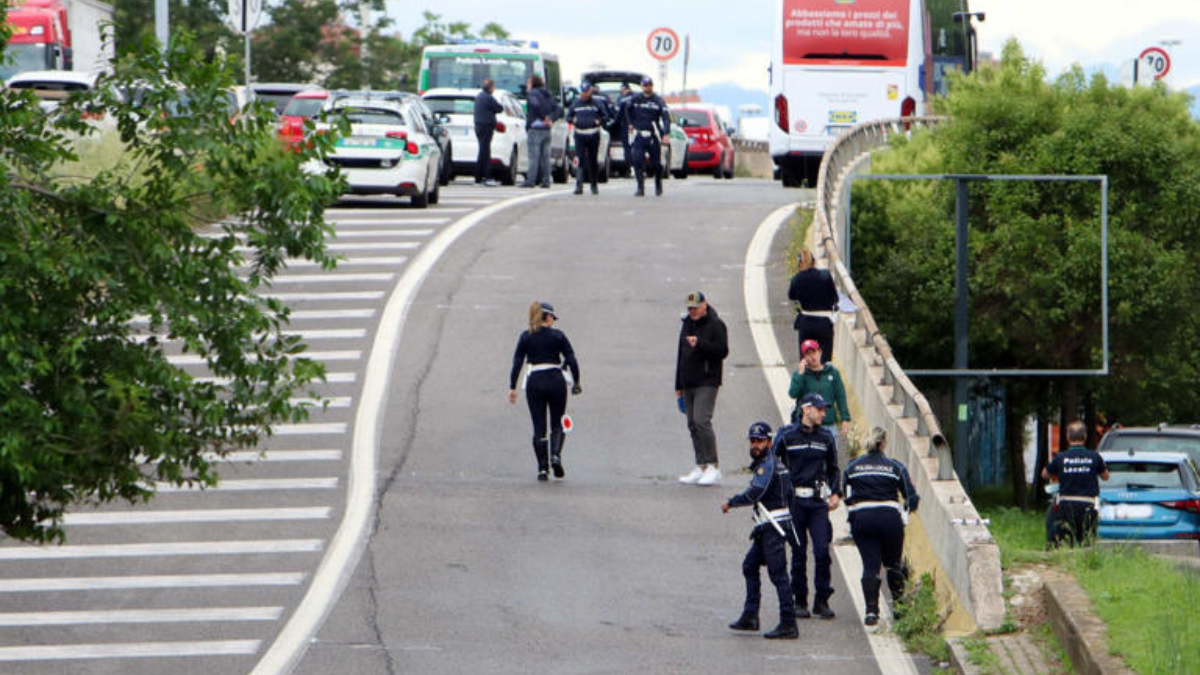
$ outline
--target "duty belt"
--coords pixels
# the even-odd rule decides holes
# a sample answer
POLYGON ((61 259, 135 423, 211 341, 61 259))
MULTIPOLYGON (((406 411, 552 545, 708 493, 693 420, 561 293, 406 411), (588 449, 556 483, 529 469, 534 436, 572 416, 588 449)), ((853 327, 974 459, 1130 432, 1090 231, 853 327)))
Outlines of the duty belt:
POLYGON ((656 135, 653 130, 636 130, 637 135, 644 137, 655 137, 656 135))
POLYGON ((1086 503, 1095 507, 1099 498, 1092 496, 1085 496, 1063 495, 1059 494, 1056 498, 1060 501, 1069 501, 1082 503, 1086 503))
POLYGON ((874 508, 891 508, 903 512, 900 503, 895 501, 864 501, 848 506, 848 512, 852 513, 861 509, 874 508))
POLYGON ((778 521, 788 519, 790 519, 790 512, 787 508, 783 508, 774 510, 768 510, 762 506, 760 502, 756 502, 752 510, 752 516, 756 525, 761 525, 769 523, 780 535, 785 535, 783 530, 778 521))
POLYGON ((596 127, 584 129, 576 127, 573 132, 580 135, 592 135, 600 133, 600 128, 596 127))
POLYGON ((837 314, 837 309, 825 310, 806 310, 797 303, 793 305, 796 312, 805 316, 820 317, 832 320, 836 320, 837 314))
POLYGON ((815 497, 817 493, 817 489, 812 487, 797 487, 795 490, 795 496, 803 498, 811 498, 815 497))
POLYGON ((545 364, 531 364, 527 370, 522 381, 522 390, 526 389, 528 380, 533 373, 551 370, 560 369, 562 368, 562 364, 547 363, 545 364))

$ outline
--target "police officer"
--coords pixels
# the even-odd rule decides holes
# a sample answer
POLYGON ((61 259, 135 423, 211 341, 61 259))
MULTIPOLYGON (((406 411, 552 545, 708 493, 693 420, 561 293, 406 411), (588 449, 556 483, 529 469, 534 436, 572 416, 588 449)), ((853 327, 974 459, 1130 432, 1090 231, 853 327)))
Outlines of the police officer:
POLYGON ((575 395, 581 394, 579 366, 572 347, 564 333, 554 327, 557 317, 553 306, 548 303, 534 301, 528 309, 529 329, 521 334, 514 353, 510 381, 509 402, 515 404, 517 399, 517 380, 525 360, 529 362, 524 388, 534 430, 533 445, 538 468, 537 480, 548 481, 548 469, 552 468, 556 478, 563 478, 565 474, 561 459, 564 436, 562 423, 567 401, 567 383, 563 371, 569 368, 573 384, 570 392, 575 395))
POLYGON ((806 564, 807 560, 807 539, 811 539, 814 562, 814 600, 811 613, 826 620, 836 616, 828 605, 828 599, 832 594, 830 545, 833 534, 828 512, 840 503, 840 475, 837 463, 836 438, 822 423, 827 403, 819 393, 809 393, 802 398, 800 404, 801 414, 799 423, 781 428, 777 433, 773 452, 785 458, 791 477, 794 493, 791 509, 797 539, 794 544, 791 572, 797 617, 809 618, 806 564))
POLYGON ((878 596, 881 584, 879 577, 881 564, 887 570, 886 578, 894 602, 903 595, 907 573, 901 561, 907 512, 916 511, 919 500, 905 466, 900 462, 885 456, 886 432, 876 427, 867 443, 868 452, 850 462, 845 473, 846 499, 852 536, 861 557, 863 570, 861 581, 866 606, 865 625, 874 626, 879 620, 878 596))
POLYGON ((607 123, 610 113, 608 107, 602 98, 596 95, 591 84, 586 82, 582 85, 579 97, 572 102, 566 114, 567 121, 574 126, 574 140, 578 164, 574 194, 578 195, 582 194, 585 177, 591 183, 591 194, 598 194, 598 156, 601 128, 607 123))
POLYGON ((791 483, 785 463, 771 452, 771 427, 762 421, 750 425, 749 433, 752 478, 748 489, 722 504, 721 509, 724 514, 732 508, 749 506, 753 508, 753 516, 756 523, 751 535, 752 543, 743 561, 742 569, 746 585, 746 597, 742 615, 729 627, 734 630, 758 631, 761 583, 759 567, 765 565, 778 594, 780 618, 779 625, 763 637, 770 639, 794 639, 798 637, 795 609, 787 572, 785 542, 796 540, 789 510, 791 499, 791 483))
POLYGON ((626 102, 623 114, 634 136, 632 143, 633 164, 638 186, 635 196, 645 196, 644 187, 646 155, 649 154, 651 167, 654 173, 655 187, 655 194, 661 197, 663 170, 661 163, 661 141, 668 136, 670 128, 669 110, 664 100, 654 92, 653 81, 650 77, 645 77, 641 80, 642 92, 634 95, 626 102))
POLYGON ((632 98, 634 94, 629 83, 623 82, 614 108, 616 112, 610 124, 610 133, 614 141, 619 141, 623 148, 625 164, 628 168, 632 169, 632 155, 628 122, 624 114, 627 104, 632 98))
POLYGON ((1100 454, 1083 446, 1087 436, 1085 424, 1077 420, 1067 425, 1068 450, 1057 454, 1042 471, 1042 477, 1047 480, 1057 479, 1059 487, 1054 506, 1057 520, 1054 536, 1056 546, 1065 539, 1071 546, 1089 541, 1095 537, 1098 525, 1096 504, 1099 494, 1099 480, 1107 480, 1109 476, 1108 468, 1100 454))
POLYGON ((495 86, 493 79, 485 78, 481 84, 481 91, 476 95, 473 111, 473 118, 478 148, 477 159, 475 169, 475 183, 493 187, 500 184, 491 177, 491 145, 495 130, 498 113, 503 112, 503 108, 496 100, 493 94, 495 86))

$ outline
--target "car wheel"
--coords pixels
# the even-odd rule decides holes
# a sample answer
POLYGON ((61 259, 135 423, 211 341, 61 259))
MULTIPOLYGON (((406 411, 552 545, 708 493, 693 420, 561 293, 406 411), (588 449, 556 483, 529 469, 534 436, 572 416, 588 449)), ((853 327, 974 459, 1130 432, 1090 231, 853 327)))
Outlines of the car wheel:
POLYGON ((427 208, 430 202, 430 196, 427 190, 412 196, 411 201, 412 206, 416 208, 427 208))
POLYGON ((442 185, 446 185, 454 179, 454 175, 452 151, 449 150, 443 155, 444 159, 442 168, 439 175, 439 183, 442 185))
POLYGON ((562 163, 558 166, 551 169, 551 176, 554 183, 562 184, 568 182, 568 160, 564 151, 562 163))
POLYGON ((440 188, 442 184, 440 172, 439 173, 438 180, 435 180, 433 184, 433 190, 428 193, 428 204, 438 204, 440 197, 440 188))
POLYGON ((673 156, 673 150, 668 144, 665 158, 663 161, 663 173, 664 177, 670 175, 670 167, 672 162, 673 156))
POLYGON ((519 150, 514 146, 510 159, 508 168, 502 177, 501 181, 503 185, 510 186, 515 185, 518 173, 517 168, 519 157, 519 150))
POLYGON ((713 170, 713 177, 718 180, 724 177, 724 171, 723 167, 724 163, 724 155, 721 155, 720 159, 713 170))
POLYGON ((606 183, 608 182, 612 172, 611 159, 611 150, 606 152, 603 166, 598 173, 598 183, 606 183))
POLYGON ((729 168, 726 170, 724 175, 725 179, 731 180, 734 178, 736 157, 730 159, 729 168))

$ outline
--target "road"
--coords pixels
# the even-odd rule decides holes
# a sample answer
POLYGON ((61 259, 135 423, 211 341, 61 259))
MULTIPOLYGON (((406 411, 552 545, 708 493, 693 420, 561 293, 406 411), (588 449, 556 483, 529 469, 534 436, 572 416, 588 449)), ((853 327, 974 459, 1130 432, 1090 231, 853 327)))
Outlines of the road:
MULTIPOLYGON (((482 189, 460 182, 443 190, 441 205, 420 211, 384 198, 346 200, 326 214, 338 227, 333 249, 347 258, 333 272, 293 263, 272 289, 295 309, 293 325, 328 368, 329 382, 316 388, 332 405, 302 425, 283 425, 260 449, 225 461, 219 490, 167 490, 148 505, 111 505, 71 516, 67 547, 0 546, 0 673, 342 673, 577 673, 880 672, 847 592, 833 596, 836 621, 802 621, 800 641, 777 643, 725 629, 740 611, 743 589, 740 566, 750 522, 744 511, 722 516, 718 505, 747 481, 744 430, 756 418, 776 419, 746 322, 742 288, 745 251, 759 221, 783 204, 811 196, 763 181, 669 180, 665 198, 633 199, 630 181, 610 182, 598 196, 573 197, 556 190, 482 189), (567 440, 565 481, 536 483, 526 407, 505 401, 512 350, 533 299, 553 302, 582 362, 584 394, 570 402, 578 430, 567 440), (672 393, 674 347, 685 294, 701 288, 729 326, 731 351, 715 419, 726 477, 719 488, 682 487, 675 478, 692 466, 690 442, 672 393), (370 508, 357 509, 353 486, 364 456, 374 460, 363 484, 370 508), (383 415, 379 435, 355 427, 373 403, 383 415), (366 516, 361 557, 350 521, 366 516), (375 359, 381 344, 394 361, 380 370, 375 359), (425 263, 423 284, 410 284, 425 263)), ((768 594, 762 623, 777 618, 768 594)), ((791 333, 778 329, 787 354, 791 333)), ((835 588, 847 588, 835 565, 835 588)), ((199 375, 201 366, 178 360, 199 375)))
MULTIPOLYGON (((488 219, 458 241, 425 282, 405 329, 404 348, 392 374, 379 466, 378 514, 366 553, 296 673, 586 673, 879 672, 845 591, 833 597, 836 621, 802 621, 800 641, 780 644, 725 629, 740 611, 743 589, 740 566, 749 527, 745 512, 722 516, 718 505, 748 480, 734 471, 747 463, 743 434, 748 424, 774 410, 746 324, 742 296, 743 259, 756 225, 775 208, 804 195, 763 182, 670 181, 665 198, 634 200, 619 181, 596 197, 558 197, 510 209, 488 219), (577 426, 564 451, 565 481, 536 483, 527 409, 505 401, 511 355, 530 300, 552 301, 582 363, 584 393, 569 404, 577 426), (673 397, 674 347, 686 292, 701 288, 729 326, 731 351, 715 420, 727 479, 717 488, 683 487, 675 479, 692 465, 690 441, 673 397)), ((768 600, 762 622, 777 618, 768 600)))

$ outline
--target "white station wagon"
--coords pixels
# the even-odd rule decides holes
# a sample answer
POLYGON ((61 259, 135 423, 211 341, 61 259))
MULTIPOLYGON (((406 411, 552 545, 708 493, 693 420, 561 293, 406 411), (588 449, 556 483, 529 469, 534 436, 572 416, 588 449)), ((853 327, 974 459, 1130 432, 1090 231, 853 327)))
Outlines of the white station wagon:
MULTIPOLYGON (((411 104, 392 100, 372 100, 368 98, 344 98, 338 100, 329 111, 329 115, 344 115, 350 123, 350 133, 337 141, 335 151, 325 160, 329 165, 339 167, 347 180, 351 194, 392 194, 410 197, 413 205, 421 209, 439 200, 439 169, 441 165, 441 151, 437 142, 425 127, 422 117, 411 104)), ((314 161, 305 168, 314 173, 322 172, 323 168, 314 161)))
MULTIPOLYGON (((474 102, 479 90, 448 88, 435 88, 426 92, 422 97, 428 107, 437 115, 443 116, 445 126, 450 134, 455 173, 470 175, 474 173, 479 144, 474 131, 474 102)), ((505 185, 515 185, 518 174, 526 173, 528 160, 526 124, 526 112, 520 101, 509 92, 496 89, 493 95, 504 110, 497 114, 497 123, 491 146, 492 176, 505 185)))

